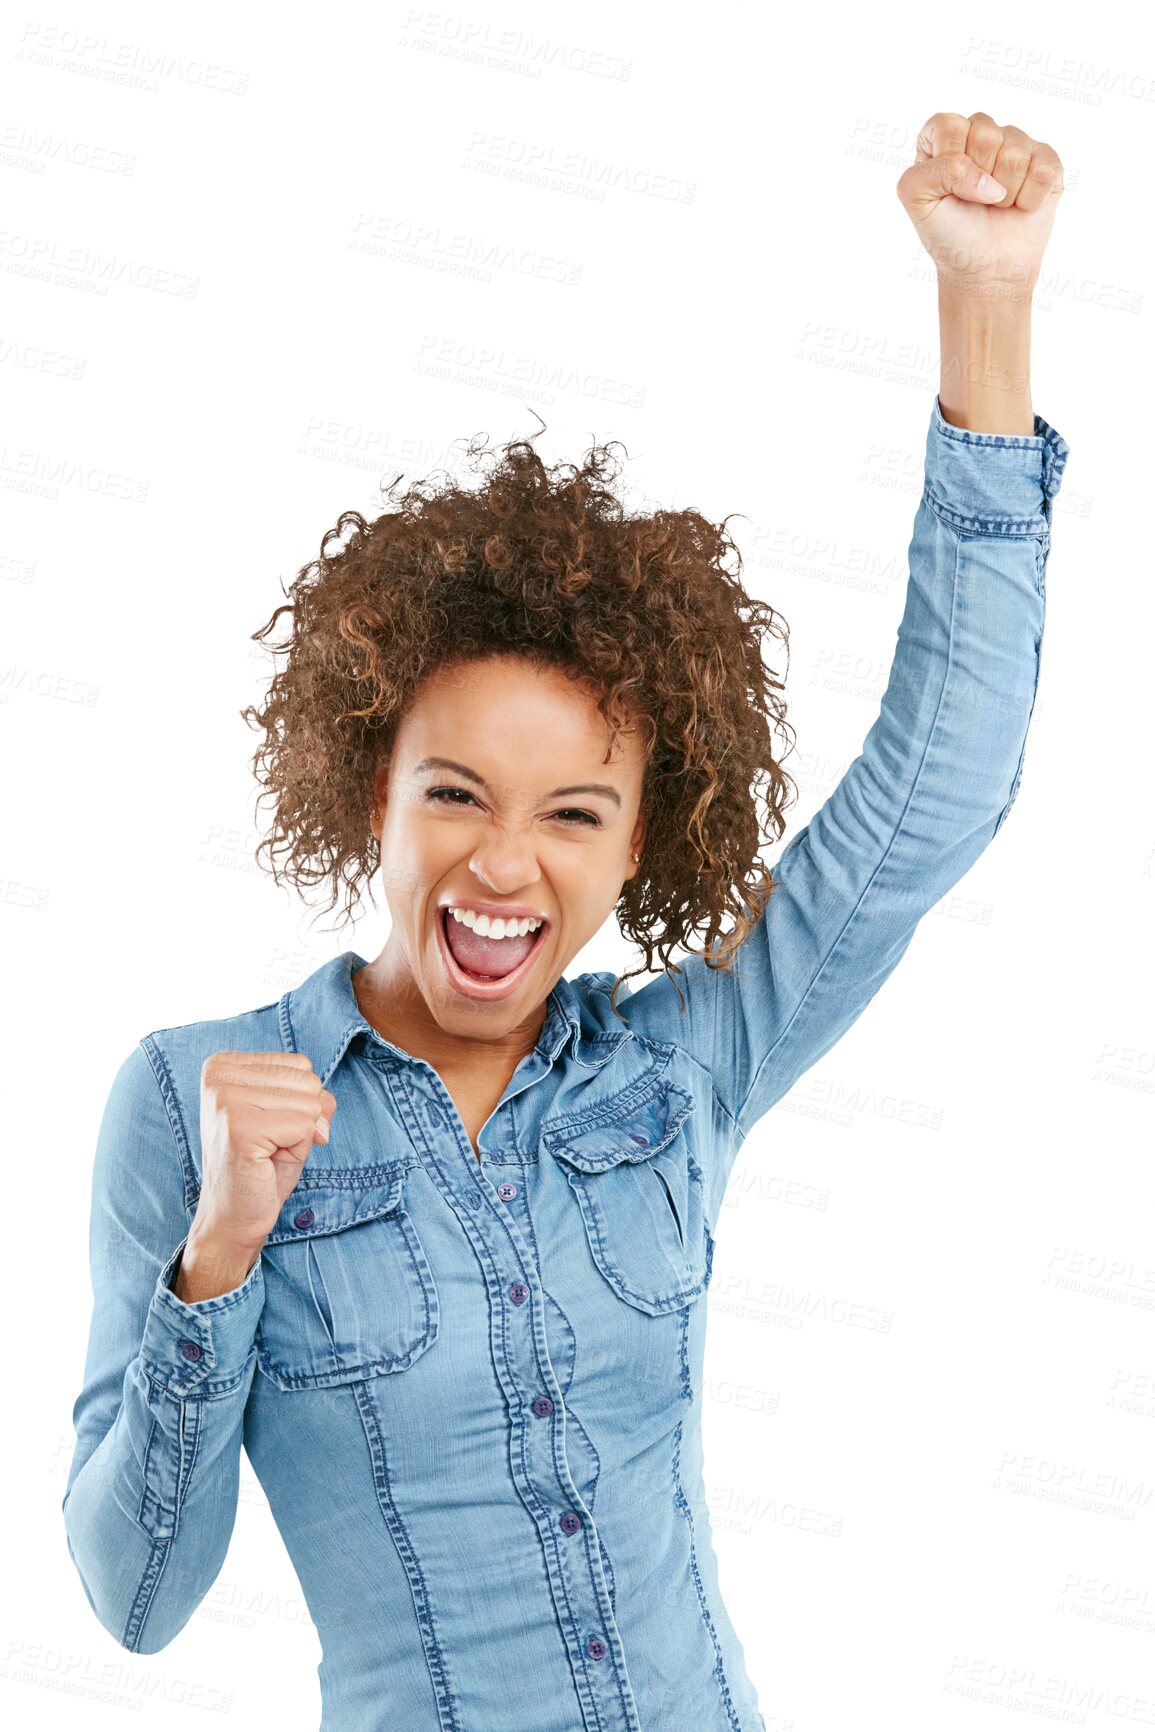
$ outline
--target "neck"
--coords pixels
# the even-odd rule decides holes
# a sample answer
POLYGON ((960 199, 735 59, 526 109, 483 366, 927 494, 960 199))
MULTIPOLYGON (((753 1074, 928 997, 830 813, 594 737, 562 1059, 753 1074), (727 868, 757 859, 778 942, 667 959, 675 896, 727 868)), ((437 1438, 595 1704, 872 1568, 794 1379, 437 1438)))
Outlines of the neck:
POLYGON ((429 1062, 441 1075, 504 1071, 511 1074, 522 1057, 532 1051, 544 1025, 547 1010, 544 1003, 514 1028, 493 1036, 480 1032, 468 1036, 447 1031, 436 1021, 409 970, 392 967, 387 948, 373 961, 351 975, 352 986, 361 1014, 379 1033, 412 1056, 429 1062))

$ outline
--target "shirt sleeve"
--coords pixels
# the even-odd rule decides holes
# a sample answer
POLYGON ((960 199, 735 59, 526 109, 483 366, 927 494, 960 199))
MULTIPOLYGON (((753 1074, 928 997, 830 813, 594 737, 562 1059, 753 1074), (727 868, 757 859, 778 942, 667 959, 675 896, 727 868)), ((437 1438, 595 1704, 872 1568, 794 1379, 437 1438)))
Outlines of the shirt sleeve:
POLYGON ((771 874, 775 884, 759 924, 735 957, 733 974, 709 969, 699 954, 679 959, 684 1015, 673 980, 665 974, 617 1002, 627 1023, 638 1034, 681 1046, 710 1071, 716 1096, 735 1126, 737 1147, 754 1125, 858 1018, 901 959, 922 916, 967 872, 1004 823, 1018 791, 1040 669, 1052 500, 1058 492, 1069 446, 1037 413, 1034 435, 987 434, 959 428, 945 421, 936 395, 927 437, 923 488, 909 548, 909 579, 888 684, 861 751, 811 821, 794 835, 771 874))
POLYGON ((93 1173, 89 1247, 93 1302, 83 1386, 72 1411, 76 1443, 62 1507, 69 1551, 92 1609, 103 1626, 127 1650, 155 1654, 181 1630, 209 1591, 223 1563, 235 1521, 244 1410, 255 1366, 255 1329, 265 1298, 260 1257, 239 1288, 209 1299, 185 1304, 171 1290, 187 1237, 187 1155, 168 1112, 167 1072, 148 1038, 127 1057, 114 1078, 98 1134, 93 1173))

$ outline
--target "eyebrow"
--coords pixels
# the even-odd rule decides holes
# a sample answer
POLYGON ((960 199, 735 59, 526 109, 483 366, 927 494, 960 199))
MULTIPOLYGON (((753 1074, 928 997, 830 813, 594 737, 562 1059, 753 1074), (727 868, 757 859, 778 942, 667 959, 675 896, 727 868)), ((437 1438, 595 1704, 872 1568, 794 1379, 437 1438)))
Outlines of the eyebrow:
MULTIPOLYGON (((432 756, 422 759, 415 767, 415 775, 436 767, 452 771, 488 790, 489 785, 482 776, 467 766, 443 757, 432 756)), ((620 794, 611 785, 588 783, 556 788, 544 797, 548 799, 579 794, 596 794, 608 798, 620 809, 622 802, 620 794)))

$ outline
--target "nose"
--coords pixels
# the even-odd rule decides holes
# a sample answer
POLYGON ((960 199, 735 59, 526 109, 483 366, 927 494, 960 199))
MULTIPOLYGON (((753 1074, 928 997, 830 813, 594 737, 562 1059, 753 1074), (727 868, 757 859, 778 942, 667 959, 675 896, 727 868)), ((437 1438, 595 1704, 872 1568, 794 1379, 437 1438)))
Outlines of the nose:
POLYGON ((539 882, 541 874, 533 838, 523 827, 490 830, 473 850, 469 862, 469 868, 478 881, 498 895, 509 896, 539 882))

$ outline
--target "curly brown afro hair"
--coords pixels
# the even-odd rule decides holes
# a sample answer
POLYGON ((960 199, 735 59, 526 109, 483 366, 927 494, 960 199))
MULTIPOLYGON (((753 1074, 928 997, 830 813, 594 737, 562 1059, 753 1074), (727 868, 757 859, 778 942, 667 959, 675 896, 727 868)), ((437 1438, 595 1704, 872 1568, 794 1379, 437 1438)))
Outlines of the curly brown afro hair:
POLYGON ((292 616, 286 637, 269 648, 288 657, 273 675, 263 705, 239 713, 264 735, 251 764, 276 817, 257 849, 278 884, 329 885, 331 910, 343 892, 349 921, 379 862, 367 815, 377 766, 388 761, 399 722, 429 674, 492 654, 514 653, 592 682, 614 743, 622 725, 640 728, 645 762, 641 810, 647 822, 644 867, 625 884, 616 909, 621 931, 643 951, 645 965, 616 978, 610 1006, 624 980, 644 971, 680 972, 669 955, 703 928, 707 967, 727 970, 761 915, 775 883, 758 854, 765 840, 778 840, 797 788, 773 751, 775 733, 794 746, 780 681, 762 659, 764 635, 775 635, 790 655, 787 625, 769 604, 749 597, 738 578, 742 557, 726 530, 690 508, 628 516, 612 487, 618 473, 612 442, 592 445, 581 464, 546 465, 529 440, 518 438, 492 453, 480 434, 468 443, 468 461, 482 474, 475 486, 417 480, 398 498, 396 481, 384 491, 392 507, 371 520, 345 510, 254 641, 265 642, 283 612, 292 616), (759 826, 756 781, 763 775, 767 828, 759 826))

